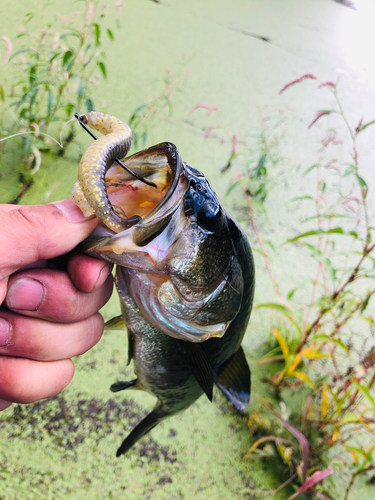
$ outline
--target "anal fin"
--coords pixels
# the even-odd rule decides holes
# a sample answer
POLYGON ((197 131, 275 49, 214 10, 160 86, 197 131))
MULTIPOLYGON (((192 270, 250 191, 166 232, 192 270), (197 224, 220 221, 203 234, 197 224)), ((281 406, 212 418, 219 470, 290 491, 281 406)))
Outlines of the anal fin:
POLYGON ((135 380, 127 381, 121 381, 113 383, 110 387, 110 390, 113 392, 118 392, 135 386, 137 382, 138 379, 133 379, 135 380))
POLYGON ((218 387, 228 399, 240 411, 244 411, 250 400, 251 378, 251 373, 242 347, 240 347, 232 357, 221 365, 218 376, 215 382, 218 387))
POLYGON ((177 341, 180 349, 183 353, 186 360, 195 378, 211 402, 212 402, 213 390, 213 375, 211 365, 202 344, 190 342, 178 339, 177 341))

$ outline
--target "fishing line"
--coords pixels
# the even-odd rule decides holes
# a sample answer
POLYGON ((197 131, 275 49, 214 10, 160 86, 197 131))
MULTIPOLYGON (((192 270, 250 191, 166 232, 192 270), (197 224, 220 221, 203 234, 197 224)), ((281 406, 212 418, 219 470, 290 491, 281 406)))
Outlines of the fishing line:
MULTIPOLYGON (((129 173, 136 178, 142 182, 152 187, 153 187, 157 188, 156 184, 152 183, 154 182, 149 181, 142 177, 137 174, 128 167, 120 160, 116 158, 116 159, 113 160, 116 162, 129 173)), ((80 115, 79 113, 75 113, 75 117, 78 121, 79 123, 84 129, 94 140, 98 139, 96 135, 89 129, 83 121, 83 119, 84 115, 80 115)))
POLYGON ((62 148, 63 148, 63 144, 61 144, 61 143, 51 136, 45 133, 37 131, 24 131, 26 132, 21 132, 5 137, 0 139, 0 142, 17 136, 28 134, 33 134, 42 135, 47 137, 51 139, 62 148))

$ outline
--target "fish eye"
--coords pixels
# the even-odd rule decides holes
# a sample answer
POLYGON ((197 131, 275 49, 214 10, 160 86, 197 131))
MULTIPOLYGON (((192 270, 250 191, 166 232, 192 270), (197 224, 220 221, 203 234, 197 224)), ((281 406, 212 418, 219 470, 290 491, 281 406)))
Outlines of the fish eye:
POLYGON ((211 232, 217 231, 222 226, 223 222, 222 211, 220 205, 214 200, 207 200, 203 207, 199 211, 197 217, 197 221, 200 226, 204 229, 211 232))

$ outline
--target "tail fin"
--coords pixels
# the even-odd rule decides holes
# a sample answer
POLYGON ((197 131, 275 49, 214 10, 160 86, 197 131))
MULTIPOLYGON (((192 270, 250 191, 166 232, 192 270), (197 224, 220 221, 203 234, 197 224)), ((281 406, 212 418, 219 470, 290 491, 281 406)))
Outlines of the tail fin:
POLYGON ((121 445, 117 451, 116 457, 118 457, 125 453, 140 439, 150 431, 162 420, 167 416, 161 410, 161 405, 157 404, 153 411, 146 416, 132 431, 126 438, 121 445))

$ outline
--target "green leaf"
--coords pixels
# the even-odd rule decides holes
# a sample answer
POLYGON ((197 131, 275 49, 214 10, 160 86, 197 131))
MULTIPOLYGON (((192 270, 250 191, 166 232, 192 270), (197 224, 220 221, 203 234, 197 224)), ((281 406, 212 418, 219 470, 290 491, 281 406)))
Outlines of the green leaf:
POLYGON ((263 154, 260 158, 255 172, 255 177, 257 178, 266 173, 264 167, 265 162, 267 154, 263 154))
POLYGON ((373 121, 368 122, 362 126, 358 129, 357 134, 358 134, 364 130, 368 127, 374 124, 375 124, 375 120, 371 120, 373 121))
POLYGON ((336 270, 333 266, 331 260, 324 255, 316 246, 308 244, 304 242, 300 242, 298 243, 309 249, 311 252, 312 257, 316 259, 319 262, 323 264, 329 272, 333 281, 337 280, 336 279, 336 270))
POLYGON ((107 29, 107 33, 109 38, 112 40, 114 40, 114 36, 112 31, 109 29, 107 29))
POLYGON ((374 463, 371 453, 365 451, 365 450, 355 447, 347 445, 344 445, 345 448, 349 450, 351 450, 364 456, 367 462, 372 463, 374 463))
POLYGON ((50 116, 52 108, 53 98, 52 92, 49 89, 47 92, 47 115, 50 116))
POLYGON ((35 15, 34 13, 30 12, 25 15, 25 24, 26 24, 32 20, 35 15))
POLYGON ((356 385, 358 389, 362 394, 368 401, 371 405, 374 410, 375 410, 375 402, 368 389, 363 386, 354 378, 352 378, 351 381, 356 385))
POLYGON ((0 97, 3 102, 5 101, 5 95, 4 90, 2 85, 0 85, 0 97))
POLYGON ((20 54, 23 53, 30 52, 36 54, 38 53, 35 50, 31 49, 21 49, 16 52, 11 56, 10 57, 8 62, 9 62, 14 58, 20 54))
POLYGON ((145 104, 143 104, 139 106, 133 111, 133 113, 128 122, 129 126, 133 123, 133 122, 138 116, 143 109, 147 108, 147 105, 145 104))
POLYGON ((70 31, 61 35, 60 34, 60 39, 62 39, 66 38, 70 36, 74 36, 81 39, 82 37, 81 33, 76 29, 73 27, 69 27, 69 29, 70 31))
POLYGON ((314 336, 314 340, 317 339, 323 340, 330 343, 333 343, 341 347, 345 352, 349 352, 348 348, 345 345, 341 340, 333 338, 327 335, 323 334, 319 335, 314 336))
POLYGON ((357 174, 355 174, 355 175, 360 186, 362 189, 363 195, 365 198, 368 191, 368 187, 367 184, 364 179, 357 174), (365 192, 364 190, 365 188, 365 192))
MULTIPOLYGON (((287 240, 284 244, 297 241, 301 238, 305 237, 310 236, 325 234, 348 234, 350 233, 345 233, 342 228, 338 227, 337 228, 333 228, 328 230, 318 229, 309 231, 301 234, 293 238, 287 240)), ((352 234, 351 234, 353 237, 356 233, 352 234)))
POLYGON ((72 57, 73 56, 73 52, 70 50, 68 50, 64 53, 62 65, 64 68, 68 62, 72 57))
POLYGON ((73 103, 68 103, 65 107, 65 111, 68 118, 70 118, 73 113, 73 109, 74 111, 76 107, 73 103))
POLYGON ((362 313, 367 307, 369 303, 370 299, 372 295, 372 293, 369 293, 362 305, 360 309, 360 313, 362 313))
POLYGON ((30 111, 34 103, 38 93, 39 89, 37 87, 31 96, 29 103, 29 109, 30 111))
POLYGON ((87 98, 85 102, 86 106, 88 112, 93 111, 94 107, 93 101, 89 98, 87 98))
POLYGON ((308 217, 302 220, 303 223, 318 219, 326 219, 343 218, 347 218, 351 219, 356 218, 356 215, 341 214, 327 213, 321 213, 323 214, 319 214, 312 216, 308 217))
POLYGON ((78 84, 77 92, 78 94, 78 98, 80 102, 83 96, 84 90, 84 84, 82 79, 80 78, 78 84))
POLYGON ((99 25, 100 24, 95 23, 95 42, 97 46, 100 45, 100 39, 101 29, 99 25))
POLYGON ((225 194, 225 198, 226 197, 230 194, 232 190, 236 188, 236 187, 240 185, 240 182, 238 178, 234 183, 231 184, 225 194))
POLYGON ((59 51, 57 52, 50 58, 49 63, 52 63, 56 58, 62 54, 62 53, 63 52, 59 51))
POLYGON ((295 314, 292 310, 281 304, 275 303, 262 303, 254 307, 254 309, 267 308, 275 310, 283 315, 289 319, 294 325, 297 329, 299 331, 300 331, 300 327, 298 323, 298 318, 296 318, 295 314))
POLYGON ((308 168, 304 171, 303 176, 307 175, 309 172, 316 168, 317 168, 318 164, 314 164, 308 168))
POLYGON ((102 73, 104 78, 106 79, 107 78, 106 67, 103 62, 98 62, 98 65, 102 73))
POLYGON ((353 413, 348 413, 350 414, 345 415, 342 420, 340 420, 337 424, 338 426, 349 423, 356 423, 360 422, 359 416, 357 414, 353 413))
POLYGON ((314 198, 311 196, 307 195, 305 196, 301 196, 292 198, 290 201, 291 202, 303 200, 308 200, 306 199, 314 201, 314 198))
POLYGON ((354 165, 350 164, 349 163, 348 167, 344 173, 343 176, 344 177, 348 176, 356 172, 356 169, 354 165))

